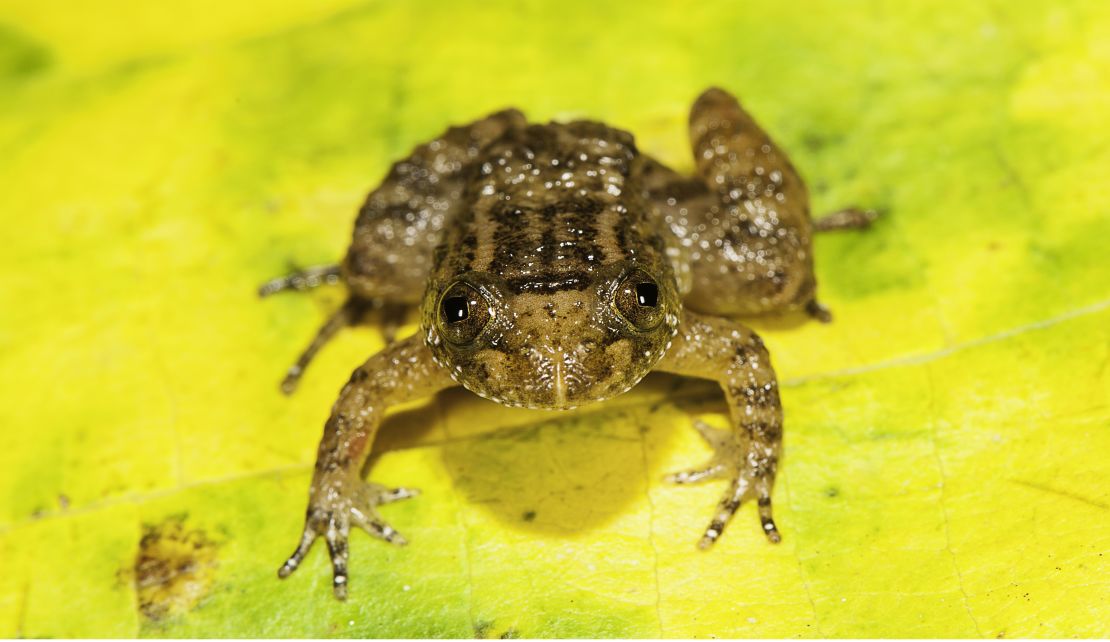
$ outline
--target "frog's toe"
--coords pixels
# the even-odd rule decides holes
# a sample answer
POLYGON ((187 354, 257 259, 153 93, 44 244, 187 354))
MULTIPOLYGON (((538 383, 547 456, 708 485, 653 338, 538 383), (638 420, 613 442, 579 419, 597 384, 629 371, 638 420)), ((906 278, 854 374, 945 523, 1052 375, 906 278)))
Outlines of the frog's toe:
POLYGON ((421 492, 417 489, 404 487, 390 488, 373 482, 364 484, 360 498, 353 505, 351 509, 351 516, 354 523, 373 536, 395 545, 404 545, 408 542, 402 535, 387 523, 377 514, 375 507, 392 503, 417 496, 421 492))
POLYGON ((692 425, 698 433, 713 450, 713 455, 705 465, 669 474, 664 478, 667 482, 677 484, 688 484, 734 476, 736 466, 733 462, 737 461, 740 450, 740 445, 736 437, 732 432, 715 428, 701 420, 695 420, 692 425))
POLYGON ((695 420, 692 425, 698 433, 708 445, 714 449, 716 455, 722 456, 726 456, 739 449, 740 445, 738 440, 734 432, 730 430, 725 430, 716 428, 705 422, 700 420, 695 420))
POLYGON ((348 543, 349 527, 345 520, 332 518, 324 535, 328 547, 333 569, 333 591, 336 598, 340 600, 345 600, 347 596, 348 576, 347 566, 348 560, 348 543))
POLYGON ((391 489, 374 484, 370 484, 372 487, 376 486, 377 499, 373 505, 383 505, 418 496, 421 490, 414 488, 400 487, 391 489))
POLYGON ((310 550, 318 535, 310 526, 306 524, 301 540, 293 554, 290 556, 278 570, 278 576, 283 579, 288 577, 299 567, 310 550))
POLYGON ((368 515, 354 509, 352 512, 356 524, 362 528, 371 535, 391 544, 399 546, 405 546, 408 542, 400 533, 379 517, 373 514, 368 515))
POLYGON ((698 544, 699 548, 705 550, 711 547, 723 533, 725 528, 739 507, 744 496, 748 489, 747 480, 742 477, 734 478, 718 504, 717 511, 698 544))
POLYGON ((757 502, 759 510, 759 516, 761 521, 761 525, 768 540, 774 543, 779 543, 782 539, 773 519, 771 498, 768 494, 760 497, 757 502))
POLYGON ((689 469, 669 474, 664 477, 665 482, 676 484, 687 484, 720 478, 726 471, 725 465, 719 463, 712 463, 705 467, 689 469))
POLYGON ((816 320, 822 323, 829 323, 833 320, 832 312, 826 307, 820 303, 815 298, 806 304, 804 309, 807 315, 816 320))

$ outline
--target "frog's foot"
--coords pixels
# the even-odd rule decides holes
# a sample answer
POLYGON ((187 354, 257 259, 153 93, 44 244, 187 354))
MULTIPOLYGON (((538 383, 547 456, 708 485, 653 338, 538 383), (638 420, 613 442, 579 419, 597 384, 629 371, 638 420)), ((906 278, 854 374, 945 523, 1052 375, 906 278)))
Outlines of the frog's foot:
POLYGON ((731 431, 716 429, 701 421, 694 421, 694 427, 715 452, 707 464, 701 467, 670 474, 665 477, 666 481, 677 484, 685 484, 716 479, 729 479, 730 483, 718 505, 716 514, 697 545, 703 550, 711 547, 720 536, 746 496, 753 495, 757 498, 758 510, 763 531, 771 542, 777 543, 782 539, 773 520, 770 493, 773 475, 750 470, 747 454, 748 447, 739 435, 731 431))
POLYGON ((815 299, 813 299, 806 304, 804 309, 807 315, 823 323, 830 323, 832 320, 832 314, 830 310, 815 299))
POLYGON ((873 210, 865 210, 853 207, 834 212, 814 221, 813 225, 815 230, 820 232, 840 230, 861 229, 869 227, 878 217, 878 213, 873 210))
POLYGON ((297 271, 285 276, 272 279, 261 285, 258 290, 259 296, 264 297, 286 290, 292 290, 303 291, 323 285, 328 285, 338 283, 341 277, 341 269, 337 264, 312 267, 297 271))
POLYGON ((281 384, 281 390, 288 395, 294 392, 305 370, 324 345, 342 329, 357 322, 370 304, 365 300, 352 297, 347 300, 342 307, 338 310, 321 326, 312 340, 289 369, 281 384))
POLYGON ((357 480, 351 489, 347 483, 338 483, 321 487, 314 484, 313 494, 319 496, 311 498, 301 540, 294 552, 278 571, 278 577, 285 578, 292 574, 301 564, 317 538, 323 536, 327 544, 333 568, 333 591, 338 599, 345 600, 347 595, 348 574, 347 570, 349 533, 351 525, 359 527, 374 536, 394 545, 403 545, 407 543, 404 537, 380 518, 374 507, 413 497, 419 494, 419 490, 407 488, 390 488, 377 484, 357 480))

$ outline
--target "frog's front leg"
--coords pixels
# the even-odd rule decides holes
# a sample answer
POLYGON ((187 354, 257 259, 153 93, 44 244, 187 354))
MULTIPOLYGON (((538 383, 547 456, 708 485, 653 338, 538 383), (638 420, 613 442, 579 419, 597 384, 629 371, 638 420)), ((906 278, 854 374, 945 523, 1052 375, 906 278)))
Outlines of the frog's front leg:
POLYGON ((413 496, 417 491, 404 488, 391 489, 363 481, 360 474, 383 416, 389 407, 432 394, 455 384, 446 371, 434 363, 431 353, 419 334, 387 347, 354 371, 348 383, 344 386, 327 422, 319 447, 302 538, 295 551, 279 570, 279 576, 285 578, 297 569, 317 538, 322 536, 327 543, 333 567, 333 585, 336 598, 345 599, 347 592, 348 535, 351 526, 360 527, 372 535, 394 544, 405 544, 405 539, 377 515, 376 507, 413 496))
POLYGON ((694 425, 715 451, 711 459, 705 466, 667 476, 674 483, 690 483, 711 479, 728 478, 729 485, 720 502, 717 511, 698 545, 705 550, 718 539, 743 500, 752 497, 756 499, 763 531, 771 542, 779 542, 780 536, 772 517, 771 492, 781 447, 782 413, 777 382, 767 351, 759 337, 749 329, 733 321, 686 312, 670 349, 658 366, 658 370, 717 381, 724 391, 729 406, 731 431, 722 431, 700 423, 694 425))

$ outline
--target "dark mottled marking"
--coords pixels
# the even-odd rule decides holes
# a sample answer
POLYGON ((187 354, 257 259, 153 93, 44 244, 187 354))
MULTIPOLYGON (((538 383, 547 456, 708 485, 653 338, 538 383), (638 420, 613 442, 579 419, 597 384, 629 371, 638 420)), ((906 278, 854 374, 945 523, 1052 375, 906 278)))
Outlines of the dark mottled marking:
POLYGON ((534 510, 530 510, 522 513, 522 520, 526 522, 531 522, 535 520, 537 514, 534 510))
POLYGON ((552 274, 548 280, 538 277, 520 277, 508 280, 506 284, 510 291, 519 294, 529 292, 535 292, 549 294, 564 291, 580 291, 590 286, 592 281, 588 274, 581 272, 572 272, 563 274, 552 274))
POLYGON ((551 217, 553 235, 564 251, 568 246, 576 262, 583 265, 600 262, 602 253, 597 241, 597 217, 604 211, 605 205, 597 198, 587 195, 577 195, 568 198, 554 207, 555 211, 551 217))
POLYGON ((778 408, 781 403, 779 393, 776 385, 772 385, 769 389, 765 385, 759 384, 752 384, 741 387, 730 386, 729 392, 733 397, 744 400, 748 403, 755 406, 767 408, 778 408))
POLYGON ((735 358, 740 366, 746 364, 750 361, 750 356, 753 351, 748 346, 740 345, 735 348, 735 358))
POLYGON ((218 563, 217 555, 219 546, 203 530, 187 528, 185 515, 175 515, 156 525, 144 525, 137 557, 132 568, 122 570, 118 575, 121 579, 128 577, 134 582, 142 615, 149 620, 156 621, 183 614, 193 609, 210 592, 218 563))
POLYGON ((621 216, 615 228, 615 232, 618 248, 620 249, 622 258, 627 259, 631 259, 635 254, 636 249, 631 242, 631 235, 636 221, 632 217, 626 216, 621 216))
POLYGON ((489 209, 489 215, 494 227, 493 238, 494 254, 488 270, 497 273, 503 273, 509 265, 513 264, 520 254, 533 250, 540 237, 534 232, 537 228, 535 210, 522 208, 510 203, 498 202, 489 209))

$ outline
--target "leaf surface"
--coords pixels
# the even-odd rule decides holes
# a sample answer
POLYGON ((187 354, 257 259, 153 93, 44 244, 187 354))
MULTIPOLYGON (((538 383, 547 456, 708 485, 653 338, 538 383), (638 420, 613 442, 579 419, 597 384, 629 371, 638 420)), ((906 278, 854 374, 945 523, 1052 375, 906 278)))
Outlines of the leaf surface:
POLYGON ((1110 331, 1110 128, 1110 6, 1087 2, 904 5, 814 1, 797 5, 561 2, 556 8, 501 2, 288 2, 262 13, 236 3, 204 2, 171 11, 131 0, 113 0, 91 13, 54 1, 0 2, 0 218, 6 231, 0 281, 0 636, 679 636, 1110 636, 1110 331), (286 582, 274 575, 298 535, 317 439, 337 388, 382 341, 373 325, 347 331, 323 352, 292 399, 276 391, 283 369, 343 296, 337 288, 258 301, 255 286, 293 266, 334 261, 344 249, 357 206, 392 161, 445 127, 511 104, 538 121, 589 116, 628 128, 644 151, 689 170, 684 121, 690 101, 709 84, 735 91, 807 177, 817 213, 856 204, 884 213, 870 231, 821 236, 815 246, 820 297, 836 314, 832 325, 772 319, 753 320, 769 347, 783 385, 785 456, 774 500, 784 543, 767 544, 748 505, 709 554, 695 548, 721 487, 669 488, 661 478, 708 455, 689 423, 696 417, 723 426, 723 402, 712 384, 655 375, 613 402, 567 414, 508 410, 456 390, 413 405, 386 420, 370 475, 375 481, 421 487, 423 496, 382 511, 412 543, 403 550, 353 535, 350 601, 332 600, 328 564, 320 549, 286 582))

